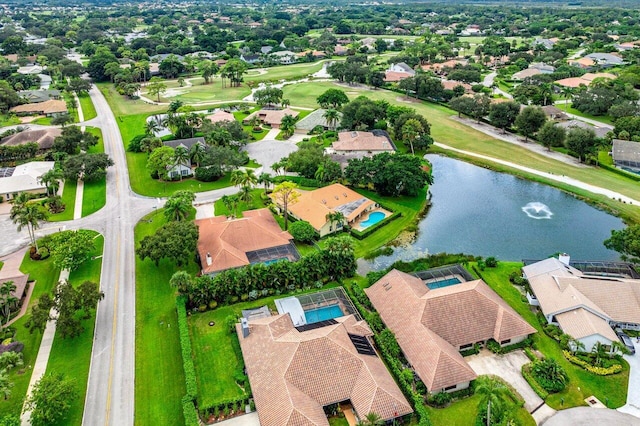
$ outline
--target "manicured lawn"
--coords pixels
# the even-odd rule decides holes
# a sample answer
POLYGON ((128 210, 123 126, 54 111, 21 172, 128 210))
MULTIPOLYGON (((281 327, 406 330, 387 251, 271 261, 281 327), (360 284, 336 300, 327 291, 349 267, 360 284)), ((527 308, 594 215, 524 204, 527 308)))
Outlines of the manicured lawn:
MULTIPOLYGON (((63 339, 57 331, 55 337, 47 367, 47 372, 57 372, 65 374, 65 376, 74 378, 78 395, 71 403, 70 409, 65 420, 56 424, 61 425, 80 425, 82 421, 89 371, 95 323, 95 312, 92 317, 82 321, 85 330, 79 337, 63 339)), ((96 283, 100 283, 102 257, 88 261, 77 270, 70 273, 69 282, 75 287, 88 280, 96 283)), ((97 237, 94 241, 96 246, 92 256, 101 256, 103 252, 104 238, 96 233, 97 237)))
MULTIPOLYGON (((13 370, 9 376, 10 380, 14 385, 11 396, 7 399, 0 398, 0 413, 18 415, 20 414, 32 372, 32 367, 35 361, 42 337, 42 333, 35 331, 32 335, 24 326, 29 316, 29 312, 12 325, 17 329, 15 339, 24 343, 23 358, 24 366, 13 370)), ((20 267, 21 271, 29 274, 31 280, 36 281, 32 296, 29 303, 29 307, 33 306, 41 295, 51 291, 57 283, 59 276, 59 270, 55 268, 50 258, 42 261, 32 261, 27 253, 20 267)), ((30 285, 34 285, 33 281, 30 285)))
MULTIPOLYGON (((181 93, 175 96, 160 96, 160 102, 170 102, 174 100, 178 100, 188 104, 207 102, 213 102, 234 101, 241 100, 251 93, 251 89, 245 85, 238 87, 230 87, 228 86, 223 88, 220 81, 217 81, 206 85, 198 84, 188 87, 176 87, 170 91, 181 93)), ((150 97, 145 91, 143 95, 157 102, 157 96, 150 97)))
POLYGON ((528 304, 522 301, 521 294, 516 287, 509 282, 508 277, 512 271, 519 271, 523 264, 516 262, 500 262, 497 268, 486 268, 482 273, 482 277, 486 283, 504 299, 514 309, 538 331, 534 336, 534 342, 537 349, 549 358, 555 359, 566 371, 569 377, 569 386, 563 391, 549 396, 546 401, 552 408, 558 409, 576 406, 585 405, 584 398, 594 395, 610 408, 615 408, 625 405, 629 375, 629 367, 627 363, 623 362, 624 369, 621 373, 609 376, 596 376, 579 367, 572 364, 564 358, 559 345, 542 331, 542 327, 528 304), (564 399, 564 404, 560 401, 564 399))
POLYGON ((317 97, 319 96, 327 90, 333 88, 341 89, 348 93, 350 91, 343 86, 340 86, 332 82, 320 81, 320 82, 293 84, 287 85, 283 87, 283 97, 290 100, 292 106, 311 108, 320 108, 316 101, 317 97))
POLYGON ((558 105, 558 108, 571 114, 589 119, 598 121, 606 124, 613 125, 613 120, 610 116, 606 115, 602 116, 594 116, 590 114, 584 113, 570 106, 567 108, 565 108, 565 105, 558 105))
POLYGON ((133 100, 119 94, 112 83, 97 83, 98 87, 104 95, 108 102, 116 118, 131 114, 134 111, 140 114, 143 113, 150 114, 164 112, 167 110, 166 106, 149 104, 140 100, 133 100))
MULTIPOLYGON (((427 406, 432 424, 435 425, 460 426, 466 426, 475 424, 478 411, 478 406, 482 397, 478 394, 472 396, 455 402, 445 408, 435 408, 427 406)), ((535 421, 525 408, 519 408, 516 414, 517 424, 524 426, 535 426, 535 421)))
POLYGON ((349 426, 349 424, 345 417, 332 417, 328 419, 329 421, 329 425, 332 426, 349 426))
POLYGON ((9 115, 1 114, 0 117, 0 127, 4 127, 7 126, 20 124, 20 120, 17 116, 13 115, 9 115))
POLYGON ((84 120, 86 121, 95 118, 97 114, 94 106, 89 95, 85 94, 78 97, 80 102, 80 107, 82 108, 84 120))
POLYGON ((278 66, 265 68, 266 72, 265 74, 257 74, 251 73, 244 76, 244 80, 247 81, 263 82, 268 81, 295 80, 307 77, 312 74, 321 70, 323 61, 319 61, 314 63, 306 63, 278 66))
MULTIPOLYGON (((243 212, 247 210, 251 210, 263 208, 265 207, 265 205, 261 198, 261 194, 265 193, 263 189, 254 189, 251 191, 252 199, 250 203, 240 202, 236 211, 238 218, 243 217, 243 212)), ((231 214, 231 213, 224 204, 221 199, 214 202, 214 211, 216 216, 220 216, 223 215, 227 216, 231 214)))
MULTIPOLYGON (((135 425, 175 425, 184 423, 182 412, 181 400, 186 391, 179 339, 175 301, 175 291, 169 285, 169 279, 178 269, 174 263, 165 260, 160 262, 158 267, 149 259, 142 261, 136 256, 136 285, 135 396, 135 425)), ((135 242, 137 246, 143 237, 154 233, 165 221, 162 209, 143 218, 135 227, 135 242)), ((195 274, 199 268, 193 261, 187 268, 189 272, 195 274)))
POLYGON ((66 206, 64 211, 60 213, 54 214, 50 214, 48 218, 49 221, 61 221, 72 220, 74 216, 75 201, 77 189, 77 182, 70 180, 65 180, 63 192, 62 197, 62 201, 66 206))
MULTIPOLYGON (((51 125, 51 117, 41 117, 36 119, 31 122, 33 124, 44 125, 46 126, 51 125)), ((77 122, 77 119, 74 121, 77 122)))
MULTIPOLYGON (((82 217, 87 216, 101 209, 106 203, 106 178, 99 181, 91 182, 85 182, 84 187, 82 209, 82 217)), ((88 152, 91 153, 100 153, 104 152, 104 143, 101 131, 99 128, 88 127, 87 131, 99 137, 99 140, 97 145, 90 148, 88 152)))

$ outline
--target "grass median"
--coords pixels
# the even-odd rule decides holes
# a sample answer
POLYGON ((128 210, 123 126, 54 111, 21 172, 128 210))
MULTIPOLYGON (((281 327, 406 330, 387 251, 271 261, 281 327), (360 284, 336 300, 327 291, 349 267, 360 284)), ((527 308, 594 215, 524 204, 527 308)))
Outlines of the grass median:
POLYGON ((77 181, 68 179, 64 181, 64 186, 62 198, 62 202, 65 206, 65 210, 63 212, 49 215, 47 221, 62 221, 73 220, 74 216, 75 203, 77 188, 77 181))
POLYGON ((84 121, 90 120, 96 117, 97 113, 94 106, 89 94, 83 94, 78 97, 79 101, 83 114, 84 121))

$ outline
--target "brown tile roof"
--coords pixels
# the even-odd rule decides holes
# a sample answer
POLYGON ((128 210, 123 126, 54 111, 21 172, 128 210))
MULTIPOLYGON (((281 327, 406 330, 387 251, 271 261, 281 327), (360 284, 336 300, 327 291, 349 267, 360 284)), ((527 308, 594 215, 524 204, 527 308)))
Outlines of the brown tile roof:
POLYGON ((338 141, 332 143, 332 148, 337 151, 395 151, 388 138, 388 137, 382 135, 376 136, 372 132, 356 131, 348 131, 338 133, 338 141))
POLYGON ((526 78, 531 77, 535 75, 541 74, 541 70, 534 68, 528 68, 521 71, 514 73, 512 77, 515 81, 515 79, 519 80, 523 80, 526 78))
POLYGON ((577 65, 581 67, 585 67, 585 68, 594 66, 595 64, 594 60, 590 58, 584 57, 579 59, 574 60, 570 60, 568 61, 569 65, 577 65))
POLYGON ((554 83, 561 86, 567 87, 576 88, 582 85, 588 86, 590 82, 579 77, 571 77, 569 78, 568 78, 557 80, 554 83))
POLYGON ((447 90, 453 90, 458 86, 462 86, 465 90, 466 92, 470 92, 472 91, 472 87, 468 84, 463 82, 452 80, 441 80, 444 89, 447 90))
MULTIPOLYGON (((20 275, 9 277, 0 278, 0 285, 4 284, 5 282, 12 281, 16 288, 11 294, 18 299, 21 299, 24 294, 28 280, 29 276, 28 274, 20 274, 20 275)), ((0 296, 0 300, 4 300, 4 296, 0 296)))
POLYGON ((250 333, 246 338, 242 336, 240 325, 236 326, 260 422, 263 426, 300 425, 329 425, 322 407, 329 404, 349 400, 358 414, 364 416, 373 410, 385 420, 411 413, 412 409, 382 362, 377 356, 359 354, 347 334, 370 336, 371 332, 361 333, 366 323, 359 322, 351 315, 336 319, 337 323, 312 330, 301 332, 295 329, 289 315, 285 314, 253 320, 249 323, 250 333))
POLYGON ((581 78, 591 83, 594 79, 598 78, 602 78, 611 79, 613 80, 617 78, 617 76, 613 74, 609 73, 585 73, 581 78))
POLYGON ((293 117, 297 117, 300 113, 294 110, 287 108, 280 110, 274 110, 262 109, 251 114, 244 119, 243 122, 248 123, 255 115, 259 116, 262 121, 267 124, 274 126, 274 125, 279 126, 281 123, 285 115, 289 115, 293 117))
POLYGON ((385 73, 384 81, 389 82, 398 82, 410 77, 413 77, 413 75, 409 73, 403 72, 392 71, 387 70, 385 73))
POLYGON ((206 116, 206 119, 210 120, 213 123, 225 121, 235 121, 235 119, 234 115, 228 112, 222 110, 218 110, 213 114, 206 116))
POLYGON ((536 331, 481 280, 473 281, 431 290, 418 278, 394 269, 365 291, 384 322, 394 333, 407 359, 430 391, 437 391, 446 387, 473 380, 476 376, 456 349, 460 346, 494 338, 497 342, 528 335, 536 331))
POLYGON ((60 136, 62 133, 61 129, 57 128, 51 128, 47 129, 43 129, 19 132, 4 138, 0 141, 0 145, 13 146, 25 144, 31 142, 37 143, 40 149, 48 149, 52 147, 56 137, 60 136))
POLYGON ((16 106, 10 109, 12 112, 19 113, 34 113, 47 114, 62 113, 67 112, 67 109, 65 101, 59 100, 50 100, 42 102, 31 104, 25 104, 16 106))
POLYGON ((293 237, 287 231, 282 231, 269 209, 263 209, 244 211, 244 218, 229 220, 223 216, 218 216, 194 221, 199 229, 198 251, 201 259, 202 268, 205 274, 250 264, 246 253, 262 249, 282 246, 289 244, 293 237), (211 260, 211 265, 207 264, 207 257, 209 253, 211 260))
POLYGON ((365 200, 360 205, 348 214, 345 214, 347 221, 351 222, 357 218, 359 214, 368 208, 373 202, 360 194, 350 189, 343 185, 337 183, 311 191, 301 193, 296 201, 288 206, 289 212, 300 219, 309 222, 316 230, 320 230, 327 222, 326 217, 328 213, 335 212, 342 206, 362 200, 365 200))
POLYGON ((556 320, 563 331, 574 338, 579 339, 598 334, 612 341, 616 341, 617 337, 609 325, 607 321, 583 308, 579 308, 555 316, 556 320))

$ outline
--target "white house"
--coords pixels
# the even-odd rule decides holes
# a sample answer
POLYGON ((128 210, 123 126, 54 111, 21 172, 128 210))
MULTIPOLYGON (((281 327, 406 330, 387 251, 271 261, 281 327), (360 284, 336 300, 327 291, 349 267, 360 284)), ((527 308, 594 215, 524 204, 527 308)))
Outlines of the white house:
POLYGON ((40 180, 41 176, 54 168, 55 162, 51 161, 36 161, 27 163, 14 167, 0 168, 0 196, 9 201, 22 192, 33 194, 46 194, 46 186, 40 180))
MULTIPOLYGON (((203 137, 195 137, 197 138, 180 139, 163 142, 165 146, 169 146, 175 149, 179 147, 190 151, 193 146, 197 144, 204 146, 206 146, 205 141, 203 137)), ((173 179, 180 177, 187 177, 193 175, 191 160, 187 160, 186 162, 169 167, 167 173, 170 178, 173 179)))

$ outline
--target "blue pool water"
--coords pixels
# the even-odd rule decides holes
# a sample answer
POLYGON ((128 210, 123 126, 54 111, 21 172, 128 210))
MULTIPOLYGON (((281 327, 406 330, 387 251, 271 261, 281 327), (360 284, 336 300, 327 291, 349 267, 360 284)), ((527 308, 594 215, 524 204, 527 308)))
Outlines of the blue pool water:
POLYGON ((267 266, 279 261, 284 260, 288 260, 288 258, 284 257, 282 258, 273 259, 266 261, 262 263, 267 266))
POLYGON ((362 228, 366 228, 375 224, 379 222, 384 219, 386 215, 382 212, 374 212, 369 214, 369 216, 366 221, 361 222, 360 225, 362 228))
POLYGON ((444 280, 427 283, 427 287, 430 289, 436 289, 458 284, 461 282, 458 278, 453 277, 453 278, 444 279, 444 280))
POLYGON ((344 314, 338 304, 334 305, 331 305, 311 310, 305 311, 305 316, 307 324, 310 324, 339 317, 344 316, 344 314))

